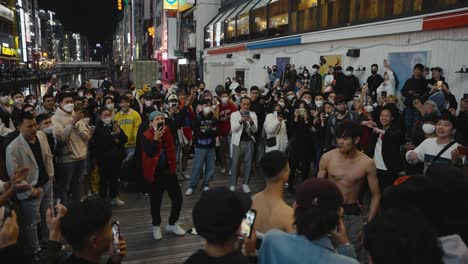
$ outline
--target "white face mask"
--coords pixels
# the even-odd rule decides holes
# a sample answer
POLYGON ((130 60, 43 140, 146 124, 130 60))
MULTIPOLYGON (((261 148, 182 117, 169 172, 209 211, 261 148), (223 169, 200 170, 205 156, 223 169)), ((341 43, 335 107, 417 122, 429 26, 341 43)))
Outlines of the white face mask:
POLYGON ((146 101, 145 104, 148 108, 149 107, 153 105, 153 101, 146 101))
POLYGON ((48 126, 50 127, 43 128, 42 131, 47 134, 52 134, 53 132, 53 126, 48 126))
POLYGON ((112 110, 114 109, 114 104, 107 104, 106 107, 107 109, 112 110))
POLYGON ((229 100, 229 98, 228 97, 224 97, 221 99, 223 104, 227 104, 229 100))
POLYGON ((100 119, 102 120, 104 124, 108 125, 111 124, 112 120, 112 118, 103 118, 105 119, 100 119))
POLYGON ((315 103, 316 106, 320 108, 321 107, 324 105, 324 101, 322 100, 316 100, 315 103))
POLYGON ((308 73, 307 73, 305 73, 303 74, 306 79, 309 75, 308 73))
POLYGON ((318 71, 317 70, 316 68, 312 68, 312 74, 314 74, 318 71))
POLYGON ((206 116, 207 115, 211 113, 212 109, 210 106, 206 106, 203 108, 203 112, 206 116))
POLYGON ((73 112, 74 108, 74 104, 66 104, 63 108, 63 110, 69 113, 73 112))
POLYGON ((354 73, 350 71, 346 71, 345 75, 346 73, 346 76, 350 76, 354 73))
POLYGON ((57 95, 58 91, 53 91, 53 93, 52 93, 54 97, 57 95))
POLYGON ((431 124, 423 124, 422 129, 423 130, 425 134, 430 134, 434 133, 435 129, 436 129, 435 125, 431 124))
POLYGON ((84 93, 83 92, 79 92, 78 95, 79 97, 83 97, 84 93))
POLYGON ((290 101, 294 99, 294 95, 289 95, 288 94, 287 99, 290 101))
POLYGON ((373 109, 374 107, 370 105, 364 107, 366 112, 369 113, 373 112, 373 109))
POLYGON ((311 100, 309 99, 304 99, 304 100, 309 106, 311 104, 311 100))
POLYGON ((29 102, 33 105, 34 105, 38 102, 34 99, 29 102))
POLYGON ((285 107, 285 103, 283 102, 278 102, 278 106, 279 105, 284 108, 285 107))

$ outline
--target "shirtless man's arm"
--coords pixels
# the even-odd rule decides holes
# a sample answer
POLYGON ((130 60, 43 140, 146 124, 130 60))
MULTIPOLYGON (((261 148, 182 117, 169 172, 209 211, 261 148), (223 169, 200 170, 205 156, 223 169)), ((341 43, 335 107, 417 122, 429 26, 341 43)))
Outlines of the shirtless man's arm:
POLYGON ((368 166, 366 166, 367 170, 366 172, 367 174, 367 179, 370 191, 372 196, 371 200, 370 209, 368 217, 368 221, 370 221, 374 218, 377 213, 379 206, 381 198, 381 194, 379 188, 377 175, 376 177, 376 168, 375 164, 373 160, 369 159, 368 166))
POLYGON ((328 153, 324 153, 321 158, 319 164, 319 170, 317 174, 317 177, 320 178, 327 178, 328 165, 329 161, 329 151, 328 153))

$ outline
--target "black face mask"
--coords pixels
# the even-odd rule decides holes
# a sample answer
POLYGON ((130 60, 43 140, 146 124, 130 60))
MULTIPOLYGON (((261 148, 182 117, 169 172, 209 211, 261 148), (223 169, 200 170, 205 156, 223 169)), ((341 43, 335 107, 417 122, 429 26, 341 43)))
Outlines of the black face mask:
POLYGON ((372 71, 370 72, 374 75, 377 74, 377 71, 372 71))
POLYGON ((341 114, 345 114, 346 113, 346 109, 342 110, 335 109, 337 110, 335 111, 341 114))

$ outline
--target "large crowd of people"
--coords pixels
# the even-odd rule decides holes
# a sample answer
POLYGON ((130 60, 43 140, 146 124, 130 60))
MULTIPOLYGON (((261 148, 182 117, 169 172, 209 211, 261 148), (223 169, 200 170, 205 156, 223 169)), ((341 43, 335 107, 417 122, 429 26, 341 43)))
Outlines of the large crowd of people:
POLYGON ((468 149, 468 94, 458 101, 452 94, 439 66, 427 69, 421 64, 414 65, 413 76, 405 82, 399 96, 398 78, 386 61, 381 77, 378 65, 371 65, 371 76, 363 83, 353 73, 353 67, 332 67, 322 76, 317 65, 299 72, 289 63, 284 69, 268 68, 266 84, 247 88, 234 78, 227 78, 225 84, 209 88, 202 82, 185 87, 164 87, 161 82, 138 89, 133 85, 121 95, 108 79, 100 88, 93 88, 89 82, 78 88, 57 85, 56 80, 52 80, 46 94, 25 96, 20 92, 0 91, 0 260, 11 258, 24 261, 14 263, 99 263, 100 258, 110 250, 109 263, 119 263, 126 254, 126 241, 113 230, 111 206, 126 206, 118 193, 123 187, 136 190, 141 197, 149 197, 152 220, 152 235, 155 240, 163 239, 161 212, 163 194, 167 192, 171 201, 170 215, 164 230, 177 236, 183 236, 187 233, 178 223, 184 197, 203 191, 192 212, 195 231, 206 240, 206 246, 192 255, 185 263, 468 263, 467 157, 468 149), (250 198, 252 171, 260 171, 265 179, 265 189, 250 198), (256 212, 252 235, 241 234, 243 218, 250 209, 256 212), (209 182, 220 174, 230 178, 229 186, 212 188, 209 182), (292 206, 284 200, 284 191, 296 197, 292 206), (182 190, 180 181, 189 180, 186 190, 182 190), (64 257, 62 252, 72 251, 64 257))

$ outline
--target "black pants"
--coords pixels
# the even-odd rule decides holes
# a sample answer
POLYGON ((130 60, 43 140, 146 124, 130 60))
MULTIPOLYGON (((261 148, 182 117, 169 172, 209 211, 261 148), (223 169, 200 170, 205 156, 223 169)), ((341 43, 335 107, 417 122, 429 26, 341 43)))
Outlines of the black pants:
POLYGON ((387 187, 391 186, 396 179, 397 179, 397 175, 395 175, 391 173, 388 171, 377 169, 377 176, 379 183, 379 188, 382 195, 383 193, 387 187))
POLYGON ((118 193, 118 182, 120 171, 120 163, 116 165, 116 162, 111 162, 107 161, 98 163, 99 169, 100 178, 99 187, 99 194, 101 198, 106 198, 108 189, 109 189, 109 198, 113 198, 117 197, 118 193))
POLYGON ((296 169, 298 169, 301 171, 301 175, 302 181, 304 181, 308 178, 310 170, 310 161, 299 161, 290 159, 290 174, 288 182, 289 188, 289 189, 292 193, 295 189, 295 183, 296 169))
POLYGON ((161 222, 161 218, 160 213, 162 198, 165 190, 167 191, 172 203, 171 207, 171 211, 169 219, 169 225, 173 225, 177 222, 179 218, 182 205, 182 194, 176 175, 171 174, 168 169, 161 171, 156 174, 154 183, 152 183, 149 189, 150 201, 151 205, 152 223, 153 226, 160 226, 161 222))

